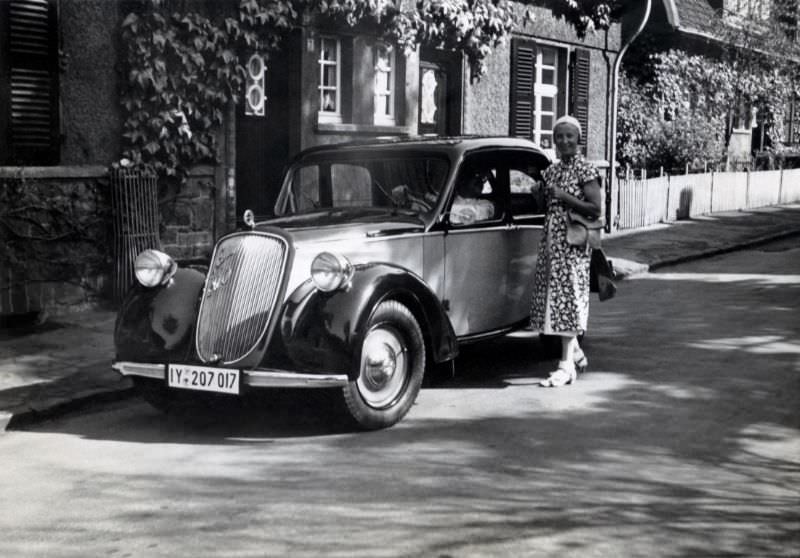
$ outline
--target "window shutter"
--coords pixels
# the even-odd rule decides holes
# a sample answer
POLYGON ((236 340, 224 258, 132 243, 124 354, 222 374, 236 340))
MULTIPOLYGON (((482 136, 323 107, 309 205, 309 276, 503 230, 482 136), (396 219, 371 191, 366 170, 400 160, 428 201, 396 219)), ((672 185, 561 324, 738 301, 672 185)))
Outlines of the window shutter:
POLYGON ((532 134, 535 103, 534 91, 535 77, 536 45, 533 41, 514 39, 512 43, 512 58, 510 135, 530 138, 532 134))
POLYGON ((583 149, 585 154, 586 148, 585 149, 588 130, 588 120, 589 112, 588 108, 590 75, 591 71, 590 62, 590 50, 577 48, 573 54, 571 84, 571 108, 570 112, 580 123, 583 131, 582 138, 583 149))
POLYGON ((0 31, 4 36, 4 62, 1 70, 0 81, 3 114, 0 123, 6 142, 6 148, 0 151, 1 162, 15 164, 54 164, 58 162, 59 148, 58 61, 57 14, 55 0, 8 0, 2 2, 0 31))

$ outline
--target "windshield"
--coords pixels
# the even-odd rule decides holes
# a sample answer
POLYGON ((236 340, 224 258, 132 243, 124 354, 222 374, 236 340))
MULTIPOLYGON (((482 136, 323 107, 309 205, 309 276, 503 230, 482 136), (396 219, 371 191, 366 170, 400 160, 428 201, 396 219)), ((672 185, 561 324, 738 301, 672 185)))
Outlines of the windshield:
POLYGON ((389 156, 385 153, 368 152, 355 155, 348 153, 346 157, 324 154, 302 161, 290 169, 279 214, 288 215, 330 208, 385 208, 425 215, 433 209, 445 183, 449 169, 447 158, 430 155, 389 156))

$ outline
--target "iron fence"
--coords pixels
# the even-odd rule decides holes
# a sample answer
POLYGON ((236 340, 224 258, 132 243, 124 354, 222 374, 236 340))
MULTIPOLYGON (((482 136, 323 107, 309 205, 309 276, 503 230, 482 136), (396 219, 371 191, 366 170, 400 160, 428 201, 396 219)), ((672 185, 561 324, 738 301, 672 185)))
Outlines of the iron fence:
POLYGON ((110 174, 111 196, 111 203, 113 219, 114 248, 113 293, 115 302, 119 302, 134 280, 134 264, 136 256, 143 250, 151 248, 160 249, 158 197, 158 189, 156 176, 146 172, 128 169, 112 169, 110 174))

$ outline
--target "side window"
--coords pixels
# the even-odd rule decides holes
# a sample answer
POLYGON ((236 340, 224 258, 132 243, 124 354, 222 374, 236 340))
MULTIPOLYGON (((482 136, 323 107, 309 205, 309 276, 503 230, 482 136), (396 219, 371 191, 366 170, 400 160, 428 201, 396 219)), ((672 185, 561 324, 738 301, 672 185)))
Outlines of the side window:
POLYGON ((315 209, 320 206, 320 190, 319 167, 315 165, 298 168, 294 173, 292 180, 292 210, 299 212, 315 209))
POLYGON ((540 161, 535 158, 527 156, 512 157, 509 170, 509 181, 511 200, 511 212, 514 217, 519 217, 535 215, 539 215, 545 212, 544 191, 544 184, 541 173, 544 161, 540 161))
POLYGON ((56 0, 10 0, 0 2, 0 138, 0 164, 41 165, 57 164, 59 160, 60 144, 58 61, 58 28, 56 0))
POLYGON ((498 167, 487 161, 473 159, 465 162, 459 172, 456 182, 449 218, 451 225, 463 226, 496 221, 503 218, 503 206, 501 194, 501 180, 502 176, 498 167))

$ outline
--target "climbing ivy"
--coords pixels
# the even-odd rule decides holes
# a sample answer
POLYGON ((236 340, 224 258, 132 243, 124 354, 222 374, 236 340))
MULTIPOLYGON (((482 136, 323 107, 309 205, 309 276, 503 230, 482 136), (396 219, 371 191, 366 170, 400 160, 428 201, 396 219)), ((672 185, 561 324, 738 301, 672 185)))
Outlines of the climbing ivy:
MULTIPOLYGON (((126 16, 122 23, 124 88, 121 97, 124 114, 122 165, 146 165, 158 171, 160 175, 183 179, 191 165, 204 162, 216 162, 218 158, 217 133, 230 102, 238 102, 245 80, 244 57, 256 52, 268 59, 278 52, 288 31, 310 21, 323 21, 358 28, 395 43, 408 53, 421 44, 464 53, 475 78, 485 73, 484 61, 494 47, 504 41, 516 23, 533 21, 524 1, 516 3, 506 0, 418 0, 412 8, 401 10, 403 3, 390 0, 246 0, 210 3, 204 13, 179 8, 203 4, 163 0, 140 0, 137 9, 126 16)), ((613 0, 547 0, 554 13, 571 23, 581 36, 595 29, 606 28, 610 23, 613 0)))

